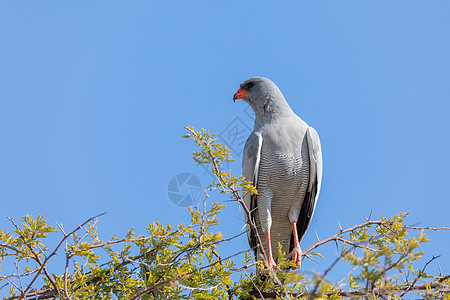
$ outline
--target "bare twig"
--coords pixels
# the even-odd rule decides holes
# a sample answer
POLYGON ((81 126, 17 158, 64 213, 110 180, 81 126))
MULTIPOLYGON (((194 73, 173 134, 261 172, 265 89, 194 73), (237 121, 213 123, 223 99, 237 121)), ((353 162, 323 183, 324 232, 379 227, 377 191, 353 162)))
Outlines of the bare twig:
POLYGON ((450 227, 425 227, 409 226, 403 225, 404 228, 416 230, 435 230, 433 231, 442 230, 450 230, 450 227))
MULTIPOLYGON (((52 285, 57 293, 58 294, 60 294, 60 291, 56 283, 49 273, 48 272, 46 267, 45 266, 45 262, 48 260, 46 259, 43 264, 38 254, 35 250, 19 232, 21 231, 12 218, 7 217, 7 218, 13 225, 16 228, 20 238, 23 242, 28 248, 34 256, 34 260, 39 264, 40 268, 37 273, 36 278, 39 274, 41 269, 43 271, 45 275, 52 285)), ((20 290, 22 294, 26 293, 31 284, 24 290, 20 290)))
POLYGON ((18 275, 17 274, 19 281, 20 285, 20 289, 19 289, 22 293, 23 289, 23 286, 20 273, 19 266, 18 266, 16 261, 15 260, 14 264, 16 268, 18 275))
POLYGON ((338 283, 337 281, 337 285, 340 286, 342 285, 343 281, 347 279, 359 266, 356 266, 354 267, 348 272, 346 276, 342 278, 338 283))
MULTIPOLYGON (((189 272, 182 274, 179 275, 157 283, 149 287, 143 289, 138 293, 134 296, 129 299, 129 300, 133 300, 137 299, 144 294, 152 291, 161 286, 164 286, 170 284, 174 282, 180 281, 186 278, 195 273, 218 264, 220 264, 220 260, 218 260, 212 263, 201 267, 189 272)), ((247 250, 242 250, 223 259, 226 260, 239 255, 243 253, 247 252, 247 250)))
POLYGON ((424 266, 421 272, 419 272, 417 276, 416 276, 414 280, 409 286, 400 296, 401 299, 410 289, 414 287, 414 286, 421 277, 423 273, 424 273, 426 268, 431 262, 439 257, 440 257, 440 255, 438 256, 433 256, 424 266))
MULTIPOLYGON (((340 229, 337 233, 330 237, 316 243, 310 247, 306 250, 303 251, 302 255, 304 256, 310 252, 311 251, 322 245, 331 241, 342 240, 341 235, 347 233, 347 232, 351 232, 359 228, 364 227, 370 225, 378 225, 383 224, 383 221, 379 220, 380 221, 373 221, 369 220, 362 223, 346 229, 340 229)), ((372 250, 374 249, 369 249, 372 250)))
POLYGON ((236 271, 245 270, 253 266, 258 264, 259 263, 261 262, 259 261, 255 261, 255 262, 248 264, 245 265, 241 267, 234 268, 230 268, 231 271, 236 271))
POLYGON ((244 272, 246 276, 251 282, 254 288, 258 293, 258 294, 261 298, 262 299, 264 300, 265 299, 262 292, 261 291, 251 278, 244 269, 244 272))
POLYGON ((330 266, 331 267, 327 268, 325 272, 321 275, 319 279, 316 283, 312 292, 311 293, 313 299, 316 293, 317 289, 322 281, 324 280, 329 272, 338 262, 341 258, 341 256, 338 256, 335 260, 330 266))
POLYGON ((66 263, 64 275, 64 292, 66 296, 69 300, 71 300, 71 298, 68 292, 67 286, 68 286, 67 282, 68 276, 68 268, 69 264, 70 256, 66 254, 66 263))
MULTIPOLYGON (((28 291, 39 276, 41 271, 44 269, 46 264, 50 258, 54 256, 57 252, 57 251, 67 238, 83 227, 85 225, 91 221, 107 213, 105 212, 90 218, 80 225, 78 227, 68 234, 66 234, 51 254, 45 258, 44 262, 41 263, 39 268, 36 274, 32 280, 28 285, 27 287, 19 297, 19 300, 23 299, 28 291)), ((56 291, 60 292, 56 284, 54 286, 55 291, 56 291)))
POLYGON ((356 243, 354 243, 350 241, 340 237, 336 237, 335 241, 336 240, 338 240, 350 245, 351 245, 357 248, 360 248, 368 250, 375 252, 379 252, 381 250, 371 248, 366 246, 361 245, 356 243))
MULTIPOLYGON (((357 298, 361 296, 376 295, 374 296, 390 295, 402 292, 408 288, 406 287, 398 287, 400 288, 390 290, 387 295, 385 290, 374 288, 375 289, 365 290, 365 289, 354 291, 343 291, 327 293, 325 295, 329 297, 337 295, 340 296, 352 298, 357 298)), ((423 284, 419 285, 416 285, 408 291, 411 292, 421 292, 425 291, 425 294, 450 293, 450 288, 446 287, 440 288, 441 287, 435 288, 438 286, 435 284, 431 284, 429 287, 428 284, 423 284), (431 286, 432 290, 427 291, 431 286)), ((279 295, 275 292, 261 292, 262 295, 267 298, 274 298, 279 295)), ((300 297, 302 293, 291 293, 290 295, 293 297, 300 297)), ((253 295, 255 293, 250 293, 253 295)))
POLYGON ((26 256, 26 254, 24 252, 17 248, 13 246, 7 244, 1 243, 0 244, 0 248, 4 248, 9 249, 16 252, 16 254, 21 254, 22 256, 26 256))

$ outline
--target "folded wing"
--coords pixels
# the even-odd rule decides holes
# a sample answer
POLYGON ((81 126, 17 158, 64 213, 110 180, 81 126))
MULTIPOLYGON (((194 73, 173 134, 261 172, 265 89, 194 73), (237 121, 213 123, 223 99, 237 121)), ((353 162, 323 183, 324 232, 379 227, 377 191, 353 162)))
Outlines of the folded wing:
MULTIPOLYGON (((313 127, 309 127, 306 134, 308 146, 310 167, 309 168, 309 179, 308 188, 305 195, 300 212, 297 224, 298 239, 301 241, 310 224, 320 192, 322 177, 322 155, 320 141, 318 134, 313 127)), ((290 250, 293 250, 293 236, 291 236, 290 250)))
MULTIPOLYGON (((261 152, 262 144, 262 136, 258 133, 253 133, 249 137, 245 145, 244 152, 242 167, 243 171, 243 174, 247 181, 251 181, 256 188, 258 178, 258 172, 260 161, 261 152)), ((256 194, 252 195, 248 192, 244 194, 243 199, 247 207, 250 211, 250 213, 252 220, 257 228, 259 225, 259 218, 255 218, 255 210, 257 206, 258 197, 256 194)), ((247 223, 247 233, 249 244, 254 253, 256 258, 257 248, 257 243, 256 234, 247 223)))

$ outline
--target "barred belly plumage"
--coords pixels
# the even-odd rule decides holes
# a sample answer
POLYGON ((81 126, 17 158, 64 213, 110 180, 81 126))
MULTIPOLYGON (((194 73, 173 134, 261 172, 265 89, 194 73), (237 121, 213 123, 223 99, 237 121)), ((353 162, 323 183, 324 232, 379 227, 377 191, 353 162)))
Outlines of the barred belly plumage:
MULTIPOLYGON (((302 203, 305 197, 309 179, 309 154, 306 139, 304 139, 302 145, 299 145, 297 153, 285 153, 271 149, 263 143, 261 151, 261 161, 258 176, 257 188, 258 190, 258 207, 261 201, 269 201, 271 197, 271 211, 268 222, 271 223, 271 230, 272 234, 271 241, 272 249, 274 249, 274 260, 278 255, 278 242, 283 246, 282 251, 288 252, 290 244, 290 239, 292 231, 292 225, 289 219, 289 215, 290 211, 295 213, 297 218, 299 214, 302 203)), ((266 245, 264 232, 259 230, 259 234, 266 245)), ((260 218, 258 210, 256 218, 260 218)))

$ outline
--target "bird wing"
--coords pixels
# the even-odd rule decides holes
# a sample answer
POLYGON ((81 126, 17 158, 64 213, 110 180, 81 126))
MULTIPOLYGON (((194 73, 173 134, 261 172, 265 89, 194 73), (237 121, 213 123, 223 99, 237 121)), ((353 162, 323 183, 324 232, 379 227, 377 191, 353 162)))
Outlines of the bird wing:
MULTIPOLYGON (((313 127, 309 127, 306 131, 309 156, 309 179, 308 188, 305 195, 300 212, 297 224, 297 230, 299 241, 301 241, 311 221, 319 195, 322 179, 322 155, 320 141, 318 134, 313 127)), ((291 242, 291 247, 293 247, 293 242, 291 242)))
MULTIPOLYGON (((260 162, 262 143, 263 140, 261 134, 253 132, 249 137, 245 145, 244 150, 242 166, 243 174, 247 181, 251 181, 254 186, 257 187, 258 175, 258 171, 260 162)), ((252 195, 248 192, 246 192, 243 197, 244 202, 247 207, 250 211, 251 219, 258 228, 259 218, 255 218, 255 210, 257 206, 257 194, 252 195)), ((247 233, 249 244, 251 248, 254 252, 256 257, 257 245, 256 234, 252 228, 247 224, 247 233)))

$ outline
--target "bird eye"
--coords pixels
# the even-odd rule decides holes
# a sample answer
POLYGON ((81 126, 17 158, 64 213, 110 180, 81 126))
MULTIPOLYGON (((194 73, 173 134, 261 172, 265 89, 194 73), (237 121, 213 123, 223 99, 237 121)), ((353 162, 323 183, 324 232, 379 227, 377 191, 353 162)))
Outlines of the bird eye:
POLYGON ((250 82, 246 84, 245 89, 247 89, 247 90, 252 88, 254 85, 254 83, 252 82, 250 82))

